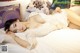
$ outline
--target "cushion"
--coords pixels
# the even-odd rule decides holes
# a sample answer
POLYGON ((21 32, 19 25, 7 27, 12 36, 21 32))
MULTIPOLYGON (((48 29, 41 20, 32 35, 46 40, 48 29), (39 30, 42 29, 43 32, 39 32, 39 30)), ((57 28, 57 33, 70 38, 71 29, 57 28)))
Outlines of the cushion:
POLYGON ((20 16, 20 8, 19 4, 14 5, 4 6, 2 6, 0 8, 0 28, 4 27, 4 23, 8 20, 10 19, 19 18, 20 16))
POLYGON ((0 29, 0 43, 2 43, 4 39, 4 34, 3 36, 4 33, 2 29, 0 29))
POLYGON ((17 43, 13 40, 15 39, 11 39, 13 38, 9 36, 10 35, 5 34, 4 28, 1 28, 0 31, 0 44, 12 43, 14 43, 16 44, 17 43))

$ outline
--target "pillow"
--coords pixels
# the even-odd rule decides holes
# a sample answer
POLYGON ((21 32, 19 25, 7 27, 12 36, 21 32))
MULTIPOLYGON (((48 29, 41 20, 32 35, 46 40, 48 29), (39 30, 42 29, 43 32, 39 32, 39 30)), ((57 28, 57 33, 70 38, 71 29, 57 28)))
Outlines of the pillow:
POLYGON ((4 23, 8 20, 10 19, 19 18, 20 16, 20 8, 19 4, 14 5, 4 6, 2 6, 0 8, 0 28, 4 27, 4 23))
POLYGON ((0 43, 2 43, 4 39, 4 35, 3 31, 0 30, 0 43))
POLYGON ((6 43, 15 43, 16 45, 16 43, 13 38, 12 40, 12 37, 11 37, 6 34, 5 33, 4 28, 1 28, 0 31, 0 43, 3 44, 3 42, 6 43))

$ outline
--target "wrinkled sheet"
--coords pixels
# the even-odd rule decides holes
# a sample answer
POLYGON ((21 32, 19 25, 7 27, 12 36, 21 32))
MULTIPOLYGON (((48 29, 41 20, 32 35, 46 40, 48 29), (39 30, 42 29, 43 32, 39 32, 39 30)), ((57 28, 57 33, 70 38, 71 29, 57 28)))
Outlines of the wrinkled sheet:
MULTIPOLYGON (((71 29, 67 28, 65 29, 57 30, 52 32, 47 35, 42 37, 38 37, 36 38, 37 40, 37 45, 34 49, 30 50, 26 48, 24 48, 16 44, 12 44, 10 43, 6 44, 8 47, 8 53, 80 53, 80 30, 75 29, 71 29)), ((25 40, 26 40, 25 35, 21 33, 17 33, 16 35, 25 40)), ((1 36, 1 35, 0 34, 0 36, 1 36)))
POLYGON ((52 32, 45 36, 41 37, 37 37, 37 45, 35 49, 29 51, 32 53, 80 53, 80 30, 75 29, 71 29, 67 28, 65 29, 57 30, 52 32))

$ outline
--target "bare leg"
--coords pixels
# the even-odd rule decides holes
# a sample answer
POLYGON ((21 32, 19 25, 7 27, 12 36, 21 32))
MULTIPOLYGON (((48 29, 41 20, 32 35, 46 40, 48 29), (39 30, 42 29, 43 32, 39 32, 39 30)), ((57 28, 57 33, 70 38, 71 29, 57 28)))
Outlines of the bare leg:
POLYGON ((76 25, 80 26, 80 16, 76 14, 76 13, 71 10, 67 9, 64 10, 67 12, 69 21, 76 25))

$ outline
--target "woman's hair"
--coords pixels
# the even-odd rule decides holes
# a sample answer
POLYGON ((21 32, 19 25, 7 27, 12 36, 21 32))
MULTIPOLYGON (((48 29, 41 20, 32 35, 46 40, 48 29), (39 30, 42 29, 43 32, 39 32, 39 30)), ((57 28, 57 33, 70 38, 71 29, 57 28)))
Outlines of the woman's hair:
POLYGON ((7 30, 8 32, 11 25, 12 24, 17 21, 17 18, 13 19, 11 19, 6 21, 4 25, 4 28, 5 32, 7 30))

